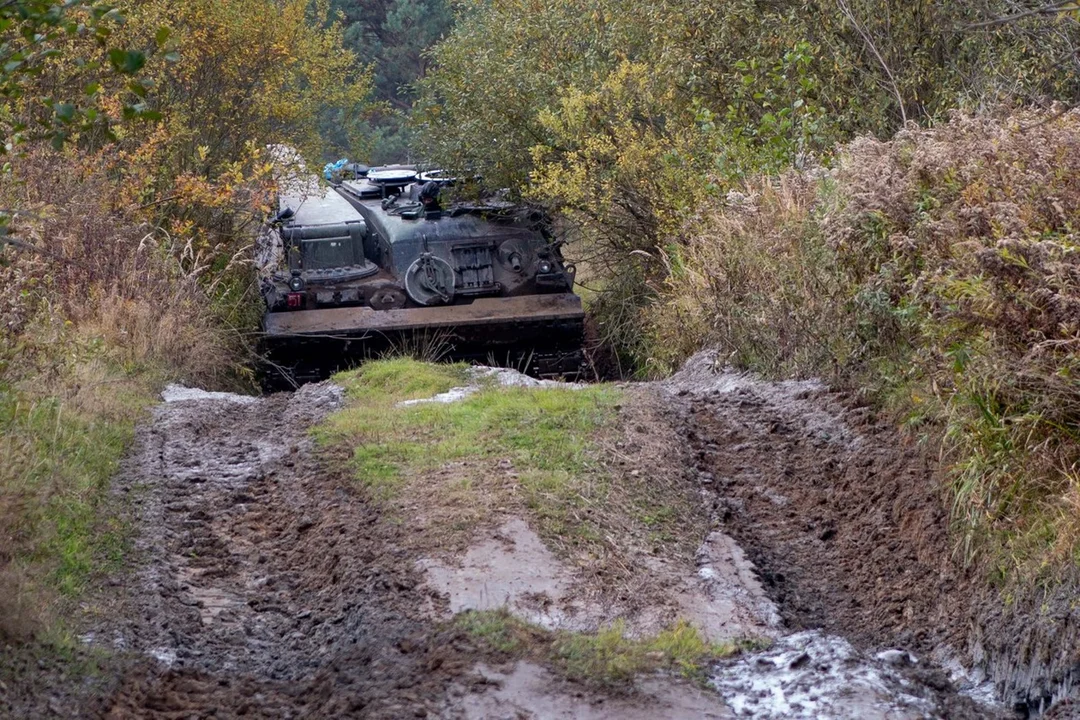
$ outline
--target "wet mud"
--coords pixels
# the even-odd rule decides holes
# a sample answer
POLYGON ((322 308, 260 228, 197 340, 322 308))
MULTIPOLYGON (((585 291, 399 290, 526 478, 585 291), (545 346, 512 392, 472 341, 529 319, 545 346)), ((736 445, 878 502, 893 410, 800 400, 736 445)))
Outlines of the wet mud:
MULTIPOLYGON (((929 458, 869 412, 815 382, 765 382, 742 374, 718 370, 711 354, 701 354, 662 386, 672 402, 682 408, 684 433, 692 444, 703 485, 708 487, 719 528, 736 540, 756 567, 768 595, 775 601, 786 627, 794 631, 812 630, 848 640, 858 650, 871 655, 887 649, 910 654, 931 672, 924 681, 960 692, 962 696, 987 700, 995 695, 985 676, 961 663, 972 620, 971 609, 975 588, 951 558, 945 505, 929 458)), ((992 709, 960 701, 946 710, 949 717, 1015 716, 1005 708, 992 709)))
POLYGON ((714 692, 684 683, 674 683, 660 679, 648 679, 639 683, 633 694, 609 696, 590 693, 562 682, 541 666, 528 662, 520 662, 501 670, 482 665, 475 668, 482 682, 489 687, 467 692, 457 686, 451 691, 458 696, 450 705, 467 720, 519 720, 523 718, 542 718, 546 720, 676 720, 727 720, 736 717, 714 692))
POLYGON ((952 681, 940 663, 964 639, 964 619, 951 607, 968 587, 942 558, 944 519, 919 454, 860 411, 812 383, 770 384, 719 372, 705 356, 668 382, 628 394, 636 424, 645 416, 675 417, 688 442, 686 480, 701 498, 703 517, 712 514, 695 558, 642 558, 642 571, 658 591, 630 611, 595 594, 595 576, 560 563, 517 507, 481 529, 468 549, 425 555, 410 541, 408 520, 385 517, 338 467, 345 464, 314 449, 307 430, 342 402, 340 389, 328 384, 307 385, 295 393, 256 398, 172 388, 143 428, 113 487, 137 538, 126 572, 103 583, 79 619, 83 646, 109 654, 106 677, 90 687, 43 666, 48 693, 26 691, 9 707, 18 717, 165 718, 592 718, 797 718, 874 719, 1007 717, 1007 713, 972 699, 984 685, 952 681), (702 685, 669 674, 641 677, 623 688, 599 689, 572 683, 538 661, 494 657, 448 619, 458 612, 501 608, 553 631, 589 631, 622 618, 629 634, 646 635, 678 617, 688 619, 711 641, 764 638, 765 646, 709 667, 702 685))
POLYGON ((480 537, 464 554, 450 561, 422 558, 417 564, 425 573, 427 587, 447 600, 445 618, 469 610, 483 611, 507 608, 516 616, 548 630, 594 632, 617 621, 624 623, 629 635, 639 637, 653 635, 680 619, 690 622, 708 640, 715 643, 778 637, 782 632, 779 615, 759 584, 754 569, 731 539, 719 533, 712 533, 699 549, 696 573, 652 557, 645 572, 662 585, 662 596, 633 608, 602 600, 589 590, 589 580, 559 561, 522 517, 511 517, 487 537, 480 537))
POLYGON ((403 556, 394 528, 380 522, 374 509, 354 492, 350 482, 314 460, 306 433, 311 424, 340 403, 339 389, 315 384, 297 392, 258 399, 175 391, 158 409, 117 481, 117 492, 133 495, 134 520, 140 525, 133 570, 122 593, 86 640, 126 653, 126 665, 111 691, 84 715, 112 718, 145 717, 423 717, 435 711, 444 687, 465 665, 453 634, 441 634, 420 619, 416 593, 420 578, 403 556))
POLYGON ((841 397, 812 382, 767 383, 736 374, 714 373, 705 355, 669 381, 667 389, 686 404, 686 434, 694 444, 700 471, 712 490, 714 506, 722 528, 736 539, 756 566, 771 597, 777 602, 784 620, 793 628, 818 628, 848 637, 863 645, 885 644, 905 646, 921 654, 946 643, 961 647, 968 618, 955 611, 968 595, 967 580, 949 558, 948 521, 942 496, 934 482, 930 464, 921 452, 882 424, 876 423, 869 409, 849 408, 841 397))

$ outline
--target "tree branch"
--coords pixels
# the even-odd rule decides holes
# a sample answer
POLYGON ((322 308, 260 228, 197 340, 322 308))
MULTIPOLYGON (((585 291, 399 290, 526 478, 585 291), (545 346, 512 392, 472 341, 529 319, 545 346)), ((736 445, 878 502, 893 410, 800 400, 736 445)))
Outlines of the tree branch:
POLYGON ((1029 17, 1041 15, 1053 15, 1080 9, 1080 4, 1075 0, 1059 0, 1045 6, 1024 11, 968 25, 962 29, 969 30, 995 26, 1012 22, 1029 17))
POLYGON ((895 78, 890 68, 878 50, 872 39, 855 17, 845 0, 836 0, 841 11, 852 24, 863 39, 884 70, 889 80, 890 85, 898 103, 904 126, 908 120, 904 102, 895 78))

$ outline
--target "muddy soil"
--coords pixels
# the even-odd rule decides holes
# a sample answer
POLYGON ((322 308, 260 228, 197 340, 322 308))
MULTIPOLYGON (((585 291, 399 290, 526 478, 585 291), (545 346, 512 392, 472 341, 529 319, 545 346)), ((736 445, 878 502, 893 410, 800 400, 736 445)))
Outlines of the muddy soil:
POLYGON ((663 386, 683 412, 683 431, 692 444, 699 471, 711 487, 721 529, 735 538, 758 568, 767 591, 791 629, 820 628, 851 640, 860 648, 902 647, 942 665, 964 691, 983 698, 993 697, 1020 717, 1080 718, 1076 687, 1080 672, 1080 610, 1076 602, 1080 581, 1076 573, 1047 584, 1030 582, 1001 587, 992 585, 980 570, 963 571, 954 561, 937 461, 863 406, 814 382, 770 383, 716 368, 714 356, 704 352, 663 386))
POLYGON ((821 628, 866 645, 889 644, 926 654, 945 643, 961 647, 967 618, 955 612, 969 593, 966 579, 949 559, 948 518, 927 457, 886 426, 876 422, 870 410, 849 406, 842 397, 813 382, 764 383, 742 375, 711 372, 708 356, 700 357, 670 381, 667 388, 687 402, 687 436, 694 443, 700 468, 714 490, 716 507, 725 530, 734 536, 754 562, 789 627, 821 628))
POLYGON ((374 509, 357 496, 348 482, 313 460, 306 428, 338 403, 340 390, 323 384, 263 399, 185 391, 174 391, 139 435, 138 444, 116 482, 116 492, 132 496, 133 520, 140 529, 131 574, 123 579, 119 598, 105 592, 84 642, 121 653, 112 670, 120 672, 102 697, 86 706, 77 694, 54 696, 49 707, 22 707, 26 717, 55 715, 117 718, 266 717, 423 717, 435 711, 444 686, 473 662, 462 659, 468 650, 454 633, 442 633, 420 620, 416 595, 419 577, 401 554, 397 528, 379 522, 374 509))
MULTIPOLYGON (((605 692, 574 685, 526 662, 492 667, 490 653, 445 619, 454 598, 427 583, 421 558, 408 550, 409 525, 385 516, 357 491, 354 479, 330 468, 343 464, 314 449, 306 431, 341 402, 341 389, 322 383, 292 393, 256 398, 170 387, 114 482, 116 499, 136 533, 127 571, 104 581, 71 624, 82 629, 80 655, 98 662, 100 676, 90 676, 63 662, 25 660, 14 687, 0 686, 0 715, 22 718, 67 717, 106 718, 412 718, 576 717, 580 707, 599 707, 597 718, 624 718, 626 708, 635 708, 640 717, 729 717, 721 698, 673 677, 605 692)), ((500 578, 480 577, 475 586, 493 586, 500 578)), ((522 542, 537 541, 526 527, 522 542)), ((543 548, 531 546, 522 550, 543 554, 543 548)))
POLYGON ((994 695, 980 670, 964 671, 962 661, 972 620, 972 598, 978 595, 970 579, 952 560, 944 501, 929 458, 866 409, 814 382, 767 383, 738 373, 718 371, 710 353, 697 356, 663 387, 683 410, 684 430, 695 451, 703 481, 712 489, 713 503, 721 528, 744 548, 789 628, 796 630, 818 629, 851 640, 856 647, 872 651, 899 647, 919 658, 949 667, 959 688, 982 699, 994 695))
POLYGON ((116 478, 114 492, 137 537, 127 572, 106 580, 75 619, 86 652, 106 653, 104 676, 89 681, 61 665, 26 669, 17 693, 0 686, 0 705, 13 717, 163 718, 591 718, 601 720, 636 718, 993 718, 1001 713, 959 693, 931 657, 958 642, 964 628, 948 609, 966 588, 941 557, 944 527, 920 458, 867 416, 811 384, 765 384, 715 372, 701 360, 667 383, 628 394, 635 429, 645 416, 668 417, 674 407, 700 469, 684 474, 703 498, 704 535, 695 561, 642 565, 642 573, 665 579, 667 603, 654 614, 688 616, 710 640, 769 636, 774 646, 715 664, 704 688, 671 675, 644 676, 625 686, 602 689, 575 684, 533 658, 494 657, 448 619, 457 611, 503 608, 551 629, 587 630, 611 619, 611 609, 582 603, 589 572, 560 563, 517 507, 508 507, 497 525, 481 529, 469 549, 436 557, 417 552, 408 518, 385 518, 333 459, 313 449, 307 430, 341 402, 341 390, 325 383, 262 399, 171 388, 116 478))

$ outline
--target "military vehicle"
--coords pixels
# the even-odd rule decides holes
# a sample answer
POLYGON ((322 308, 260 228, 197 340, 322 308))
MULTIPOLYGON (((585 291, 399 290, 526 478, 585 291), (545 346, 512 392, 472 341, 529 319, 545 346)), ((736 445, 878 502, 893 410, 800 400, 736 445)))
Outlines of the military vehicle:
POLYGON ((282 191, 271 235, 278 253, 261 282, 267 309, 263 323, 264 386, 273 389, 326 378, 330 373, 395 349, 418 350, 432 356, 511 366, 538 377, 575 377, 581 372, 584 317, 579 297, 573 293, 575 268, 565 261, 543 213, 497 200, 441 206, 440 190, 452 180, 408 166, 356 167, 355 179, 342 179, 331 189, 314 182, 289 183, 282 191))

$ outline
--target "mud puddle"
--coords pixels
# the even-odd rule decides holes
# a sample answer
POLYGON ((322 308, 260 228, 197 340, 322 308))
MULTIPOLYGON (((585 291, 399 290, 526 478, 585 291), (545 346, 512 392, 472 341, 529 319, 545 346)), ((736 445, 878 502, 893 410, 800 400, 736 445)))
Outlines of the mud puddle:
POLYGON ((426 572, 427 585, 447 599, 449 616, 469 610, 507 609, 520 618, 550 630, 593 632, 618 620, 624 623, 630 636, 652 635, 676 619, 687 619, 710 641, 720 642, 750 638, 770 638, 780 635, 780 619, 775 607, 766 596, 749 564, 731 538, 713 532, 698 552, 699 566, 696 575, 680 577, 676 569, 655 558, 648 572, 669 577, 667 603, 650 606, 635 612, 590 601, 582 580, 560 562, 522 518, 511 517, 487 538, 477 541, 456 563, 423 558, 417 565, 426 572))
MULTIPOLYGON (((696 577, 672 586, 678 617, 688 620, 713 643, 755 637, 770 647, 716 664, 708 673, 708 691, 686 682, 656 677, 638 679, 628 697, 597 695, 559 681, 543 668, 524 660, 498 669, 481 664, 472 670, 481 680, 451 688, 451 696, 461 696, 449 706, 467 718, 590 718, 608 720, 663 717, 672 719, 753 717, 763 720, 919 720, 929 718, 990 718, 999 715, 995 709, 958 694, 941 671, 906 651, 892 649, 873 654, 857 650, 844 639, 815 631, 790 634, 781 626, 775 608, 762 594, 753 570, 729 538, 715 533, 703 547, 701 569, 696 577), (718 544, 726 553, 711 555, 718 544)), ((593 631, 617 619, 625 621, 628 636, 644 635, 661 629, 654 619, 660 608, 636 616, 613 613, 575 598, 575 580, 519 518, 502 525, 495 538, 480 541, 467 552, 457 567, 426 561, 427 583, 448 599, 450 613, 507 608, 517 617, 552 630, 593 631)))
POLYGON ((735 715, 767 720, 814 720, 818 718, 835 718, 895 720, 916 720, 921 718, 965 716, 941 692, 940 680, 921 678, 913 670, 919 665, 919 659, 907 652, 895 650, 869 657, 857 651, 846 640, 814 630, 786 636, 767 651, 748 655, 716 668, 710 682, 723 697, 735 715))

